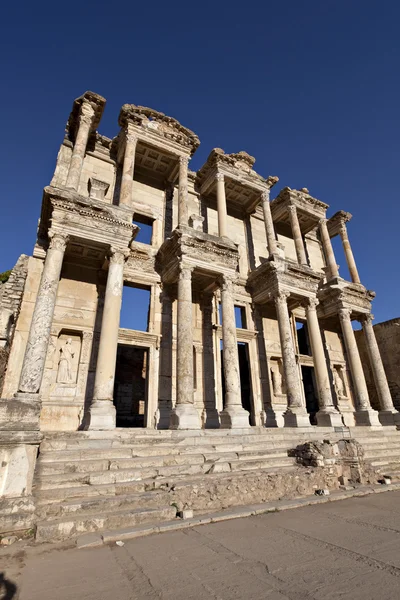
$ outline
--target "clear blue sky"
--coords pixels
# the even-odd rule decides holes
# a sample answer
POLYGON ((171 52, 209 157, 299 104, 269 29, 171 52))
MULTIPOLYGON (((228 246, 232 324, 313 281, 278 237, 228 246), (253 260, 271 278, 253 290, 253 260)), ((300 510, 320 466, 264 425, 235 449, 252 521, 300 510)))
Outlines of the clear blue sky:
MULTIPOLYGON (((32 253, 43 187, 49 183, 73 99, 89 89, 106 96, 107 105, 99 131, 111 137, 118 132, 117 118, 121 105, 128 102, 150 106, 173 116, 200 135, 201 145, 190 165, 197 170, 214 146, 229 152, 245 150, 256 157, 256 169, 263 175, 279 175, 278 187, 309 188, 311 193, 331 206, 329 215, 342 208, 354 214, 348 230, 363 283, 378 293, 373 310, 377 322, 400 315, 399 243, 400 87, 399 66, 400 52, 400 4, 392 0, 325 0, 186 2, 101 2, 64 3, 21 1, 3 6, 0 41, 2 61, 1 128, 1 233, 0 272, 13 266, 20 253, 32 253)), ((337 256, 344 276, 344 257, 337 256)))

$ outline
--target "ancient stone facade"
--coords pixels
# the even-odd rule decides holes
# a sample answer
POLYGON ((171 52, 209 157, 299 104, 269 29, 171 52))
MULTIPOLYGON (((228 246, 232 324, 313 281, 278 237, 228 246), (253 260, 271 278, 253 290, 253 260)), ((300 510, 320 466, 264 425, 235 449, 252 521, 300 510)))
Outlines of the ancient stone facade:
POLYGON ((285 187, 271 200, 271 191, 279 178, 261 176, 253 169, 255 159, 245 152, 227 154, 219 148, 212 150, 205 164, 196 172, 189 170, 189 161, 199 145, 199 138, 173 118, 148 108, 127 104, 120 109, 118 134, 112 140, 97 132, 106 100, 89 91, 74 102, 52 180, 44 192, 38 234, 32 257, 22 257, 7 283, 0 290, 0 342, 5 370, 0 407, 0 442, 7 468, 0 479, 0 493, 8 488, 13 463, 25 484, 15 484, 8 496, 29 498, 35 453, 44 431, 113 430, 118 426, 163 429, 247 429, 251 427, 340 427, 393 425, 397 418, 371 321, 371 302, 375 295, 360 282, 347 231, 350 214, 341 210, 328 218, 328 205, 312 196, 306 188, 295 190, 285 187), (147 326, 140 331, 120 327, 121 303, 128 287, 149 291, 147 326), (367 355, 377 395, 372 404, 352 324, 356 320, 362 322, 367 355), (341 236, 352 281, 340 277, 330 238, 341 236), (146 241, 140 241, 140 226, 150 232, 146 241))

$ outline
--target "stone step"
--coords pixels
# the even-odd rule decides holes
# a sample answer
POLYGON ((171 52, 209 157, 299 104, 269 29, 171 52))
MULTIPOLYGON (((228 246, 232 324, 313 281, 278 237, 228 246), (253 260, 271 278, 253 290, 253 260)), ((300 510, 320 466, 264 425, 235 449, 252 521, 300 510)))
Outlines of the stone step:
POLYGON ((365 451, 365 457, 367 458, 382 457, 393 455, 398 456, 400 459, 400 446, 388 446, 388 447, 373 449, 369 449, 365 451))
POLYGON ((126 510, 156 508, 162 507, 168 505, 168 492, 161 490, 155 490, 151 492, 115 495, 100 495, 88 498, 85 496, 62 501, 57 503, 43 504, 39 504, 39 508, 36 515, 41 519, 53 520, 68 515, 77 516, 82 513, 87 514, 94 512, 104 512, 107 514, 116 510, 126 510))
POLYGON ((93 532, 110 528, 117 529, 129 526, 134 526, 146 523, 156 523, 160 521, 172 519, 176 516, 176 507, 165 506, 165 507, 131 510, 125 510, 108 513, 96 513, 82 514, 76 517, 70 516, 66 516, 61 519, 40 521, 37 525, 36 536, 36 542, 49 542, 60 541, 73 538, 82 533, 93 532))
POLYGON ((167 466, 136 468, 131 468, 96 471, 47 474, 41 475, 35 478, 35 489, 47 489, 60 486, 69 487, 85 484, 90 485, 107 484, 161 477, 168 477, 176 475, 190 475, 221 471, 221 472, 260 469, 276 466, 287 466, 295 464, 295 459, 287 456, 272 456, 264 458, 244 458, 228 461, 223 460, 204 462, 200 464, 186 464, 167 466))
POLYGON ((110 484, 90 485, 86 484, 80 485, 78 484, 72 487, 61 487, 38 489, 34 490, 35 499, 38 506, 49 503, 64 501, 71 499, 83 497, 90 498, 113 495, 124 494, 144 493, 147 488, 154 488, 154 479, 144 480, 120 483, 118 484, 110 484))

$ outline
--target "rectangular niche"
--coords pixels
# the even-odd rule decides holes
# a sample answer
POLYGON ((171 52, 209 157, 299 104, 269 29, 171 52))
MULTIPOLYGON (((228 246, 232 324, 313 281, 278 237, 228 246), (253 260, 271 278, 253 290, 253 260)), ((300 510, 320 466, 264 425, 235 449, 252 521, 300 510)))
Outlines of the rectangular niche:
POLYGON ((57 340, 54 364, 55 376, 55 388, 51 396, 63 397, 67 399, 75 396, 76 392, 81 351, 82 343, 82 337, 81 333, 62 330, 59 335, 57 340))

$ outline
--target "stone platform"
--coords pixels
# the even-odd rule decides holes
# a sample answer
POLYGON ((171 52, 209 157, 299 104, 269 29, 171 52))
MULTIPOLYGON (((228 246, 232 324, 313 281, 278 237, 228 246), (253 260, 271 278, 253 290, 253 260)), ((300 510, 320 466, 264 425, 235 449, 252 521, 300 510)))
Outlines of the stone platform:
POLYGON ((242 430, 168 431, 118 429, 112 431, 97 431, 66 433, 46 433, 41 446, 34 479, 34 495, 36 507, 36 538, 38 542, 71 539, 83 533, 123 528, 174 519, 178 510, 191 509, 197 514, 283 498, 293 498, 312 495, 316 489, 327 488, 336 489, 339 484, 331 468, 299 466, 291 452, 296 447, 307 442, 356 438, 363 447, 367 458, 379 473, 400 475, 400 433, 393 427, 381 428, 359 427, 351 429, 341 429, 308 427, 303 429, 276 429, 254 428, 242 430))

